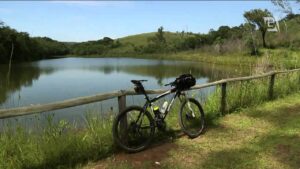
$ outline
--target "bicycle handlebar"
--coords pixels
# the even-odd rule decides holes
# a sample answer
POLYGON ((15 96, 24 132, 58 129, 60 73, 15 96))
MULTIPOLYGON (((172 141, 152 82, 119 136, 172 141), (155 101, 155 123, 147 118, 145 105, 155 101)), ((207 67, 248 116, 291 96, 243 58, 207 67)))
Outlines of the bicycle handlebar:
POLYGON ((135 84, 140 84, 138 83, 149 81, 147 80, 131 80, 131 82, 135 84))
POLYGON ((170 82, 170 83, 163 85, 166 86, 175 86, 175 82, 170 82))

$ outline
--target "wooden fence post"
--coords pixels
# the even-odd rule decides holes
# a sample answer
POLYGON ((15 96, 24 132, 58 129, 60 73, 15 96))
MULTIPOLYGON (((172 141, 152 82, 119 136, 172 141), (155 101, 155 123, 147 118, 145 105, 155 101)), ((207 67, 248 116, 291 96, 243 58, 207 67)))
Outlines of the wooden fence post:
POLYGON ((274 90, 275 76, 276 74, 275 73, 271 75, 270 79, 269 88, 268 95, 270 100, 272 100, 274 97, 274 90))
POLYGON ((300 87, 300 73, 298 72, 295 73, 299 73, 298 78, 298 82, 300 87))
POLYGON ((221 86, 221 104, 220 109, 221 115, 225 115, 226 109, 226 89, 227 83, 225 82, 226 83, 222 83, 221 86))
MULTIPOLYGON (((126 95, 120 95, 122 96, 118 96, 118 101, 119 113, 121 113, 126 107, 126 95)), ((125 117, 121 120, 120 124, 122 136, 124 140, 127 139, 125 132, 127 129, 127 117, 125 117)))

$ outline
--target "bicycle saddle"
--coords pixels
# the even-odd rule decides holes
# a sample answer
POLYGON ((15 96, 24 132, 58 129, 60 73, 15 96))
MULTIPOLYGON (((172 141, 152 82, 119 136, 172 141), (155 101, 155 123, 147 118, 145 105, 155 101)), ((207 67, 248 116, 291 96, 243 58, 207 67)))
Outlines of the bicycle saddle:
POLYGON ((132 83, 137 85, 140 84, 142 83, 140 82, 146 82, 148 80, 131 80, 132 83))

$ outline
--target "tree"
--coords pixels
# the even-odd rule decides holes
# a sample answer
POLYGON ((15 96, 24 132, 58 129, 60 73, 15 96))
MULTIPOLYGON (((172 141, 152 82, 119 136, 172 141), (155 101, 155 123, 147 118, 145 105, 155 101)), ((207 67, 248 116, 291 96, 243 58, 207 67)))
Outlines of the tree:
POLYGON ((155 35, 155 36, 148 38, 148 42, 149 42, 147 46, 143 47, 143 51, 147 53, 153 53, 158 52, 167 51, 167 43, 165 38, 163 29, 165 28, 161 27, 163 26, 159 27, 156 34, 155 35))
POLYGON ((108 37, 104 37, 101 41, 100 39, 100 43, 105 44, 103 45, 108 45, 112 44, 114 40, 108 37))
POLYGON ((222 39, 227 39, 231 37, 231 33, 230 35, 231 31, 230 33, 231 30, 229 26, 220 26, 217 32, 219 38, 220 37, 222 39))
POLYGON ((252 33, 255 31, 255 25, 248 23, 246 23, 240 26, 244 31, 242 35, 243 40, 244 38, 245 45, 247 48, 248 50, 249 48, 249 52, 251 55, 255 55, 258 56, 259 52, 257 47, 255 39, 256 39, 256 34, 252 33))
POLYGON ((11 28, 0 21, 0 63, 6 63, 15 62, 28 61, 40 59, 45 58, 51 56, 63 55, 68 53, 68 49, 63 43, 53 40, 49 38, 31 38, 28 33, 24 32, 19 32, 11 28))
POLYGON ((272 14, 267 9, 263 10, 259 9, 253 9, 255 10, 251 10, 244 13, 244 16, 249 23, 258 27, 258 30, 261 32, 263 44, 263 47, 267 47, 265 39, 266 34, 268 27, 267 23, 265 23, 264 18, 265 17, 272 17, 272 14))
MULTIPOLYGON (((294 13, 290 3, 288 0, 271 0, 271 1, 275 6, 279 7, 279 8, 283 13, 287 14, 287 18, 293 16, 297 16, 294 13)), ((299 4, 300 4, 300 0, 296 0, 296 3, 299 4)), ((297 20, 300 24, 300 19, 298 19, 297 20)), ((300 7, 297 8, 300 10, 300 7)))
POLYGON ((293 13, 292 8, 289 2, 287 1, 289 0, 271 0, 272 3, 276 6, 280 8, 283 13, 288 13, 286 14, 293 13))
POLYGON ((160 44, 165 44, 166 42, 166 38, 165 40, 163 29, 165 29, 161 26, 160 28, 159 26, 157 33, 155 35, 154 41, 155 41, 160 44))
MULTIPOLYGON (((293 13, 291 5, 289 1, 287 0, 271 0, 271 1, 275 6, 279 7, 282 11, 284 13, 290 14, 293 13)), ((300 0, 295 0, 297 1, 295 2, 299 4, 300 2, 300 0)))

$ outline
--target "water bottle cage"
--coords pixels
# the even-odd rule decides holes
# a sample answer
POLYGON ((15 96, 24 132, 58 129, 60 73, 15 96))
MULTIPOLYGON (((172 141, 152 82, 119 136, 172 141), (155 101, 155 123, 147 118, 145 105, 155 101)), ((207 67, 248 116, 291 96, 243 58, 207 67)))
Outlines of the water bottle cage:
POLYGON ((154 110, 153 113, 154 111, 155 118, 156 120, 160 120, 163 119, 163 114, 159 111, 161 110, 154 110))

